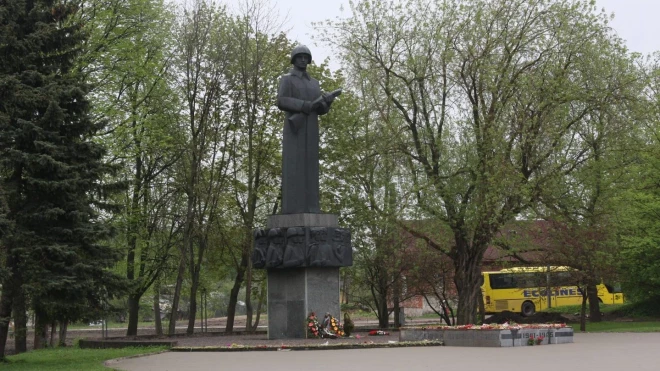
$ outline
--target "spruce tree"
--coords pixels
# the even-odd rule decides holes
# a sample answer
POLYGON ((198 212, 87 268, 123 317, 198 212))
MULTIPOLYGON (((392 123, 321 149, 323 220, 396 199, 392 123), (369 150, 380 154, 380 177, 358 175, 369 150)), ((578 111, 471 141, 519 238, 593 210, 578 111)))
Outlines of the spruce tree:
POLYGON ((1 0, 0 5, 0 125, 0 178, 7 206, 7 218, 14 226, 13 233, 2 237, 1 246, 4 252, 7 275, 3 275, 3 291, 0 300, 0 357, 4 356, 7 331, 6 320, 10 315, 13 289, 20 287, 27 295, 40 323, 61 322, 83 318, 90 310, 99 308, 104 300, 120 286, 120 278, 106 269, 116 262, 117 254, 102 242, 110 232, 99 216, 105 206, 97 197, 105 192, 101 182, 113 169, 104 162, 104 147, 93 141, 94 134, 102 127, 91 121, 86 86, 81 77, 75 73, 74 66, 85 37, 82 25, 75 22, 73 16, 78 9, 76 2, 45 0, 1 0))

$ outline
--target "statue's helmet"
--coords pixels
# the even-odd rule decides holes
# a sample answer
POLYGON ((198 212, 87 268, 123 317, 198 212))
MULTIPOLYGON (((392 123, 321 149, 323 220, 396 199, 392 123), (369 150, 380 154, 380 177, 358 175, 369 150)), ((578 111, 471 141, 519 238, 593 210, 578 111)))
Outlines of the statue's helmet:
POLYGON ((311 52, 307 46, 303 45, 298 45, 292 50, 291 55, 291 62, 293 65, 295 57, 300 54, 307 54, 309 57, 311 63, 312 58, 312 56, 311 52))

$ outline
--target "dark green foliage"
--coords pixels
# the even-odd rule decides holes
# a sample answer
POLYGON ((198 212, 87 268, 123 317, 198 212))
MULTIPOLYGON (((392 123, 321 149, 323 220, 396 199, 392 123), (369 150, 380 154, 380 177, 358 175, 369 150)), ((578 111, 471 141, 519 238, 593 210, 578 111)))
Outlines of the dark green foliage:
POLYGON ((615 310, 611 312, 612 315, 618 317, 633 317, 637 318, 644 317, 651 317, 660 318, 660 298, 656 296, 650 298, 636 302, 627 303, 619 307, 615 310))
POLYGON ((73 320, 87 314, 90 308, 98 308, 105 297, 120 286, 119 278, 107 270, 118 258, 114 251, 99 242, 109 236, 109 231, 98 215, 103 212, 93 200, 97 195, 105 193, 99 181, 113 169, 103 162, 104 148, 90 139, 102 127, 90 121, 87 87, 72 70, 84 36, 81 25, 68 19, 77 11, 75 3, 62 3, 48 0, 29 1, 3 1, 0 7, 0 55, 4 56, 0 69, 0 176, 8 210, 7 217, 15 226, 13 236, 3 236, 2 246, 5 252, 15 257, 14 269, 22 272, 22 285, 31 300, 33 307, 51 320, 73 320))
POLYGON ((621 274, 621 282, 627 299, 638 301, 651 301, 660 302, 660 238, 660 178, 657 173, 660 168, 660 157, 658 150, 658 143, 645 150, 646 154, 642 157, 644 161, 638 168, 637 172, 640 180, 636 182, 636 188, 626 193, 623 199, 626 205, 622 206, 620 231, 621 251, 618 263, 621 274))

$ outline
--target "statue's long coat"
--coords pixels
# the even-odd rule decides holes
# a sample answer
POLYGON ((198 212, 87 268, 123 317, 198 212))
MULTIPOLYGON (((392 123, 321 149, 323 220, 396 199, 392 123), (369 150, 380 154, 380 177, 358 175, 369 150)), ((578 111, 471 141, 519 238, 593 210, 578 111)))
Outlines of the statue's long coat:
POLYGON ((313 112, 306 116, 306 123, 294 132, 288 120, 291 115, 302 112, 305 102, 310 102, 322 95, 318 80, 311 78, 300 70, 294 68, 287 74, 281 77, 277 99, 278 107, 285 112, 283 141, 282 202, 282 214, 305 213, 319 213, 319 136, 318 115, 328 113, 329 105, 324 107, 320 112, 313 112))

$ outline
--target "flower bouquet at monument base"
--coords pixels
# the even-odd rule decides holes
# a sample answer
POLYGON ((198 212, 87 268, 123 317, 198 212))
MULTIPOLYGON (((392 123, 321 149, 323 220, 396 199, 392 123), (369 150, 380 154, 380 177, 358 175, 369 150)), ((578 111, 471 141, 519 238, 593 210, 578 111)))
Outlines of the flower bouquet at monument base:
POLYGON ((324 316, 322 323, 319 323, 317 317, 313 311, 307 318, 307 331, 308 337, 327 338, 336 338, 345 336, 344 330, 340 322, 334 317, 328 313, 324 316))
POLYGON ((312 312, 307 318, 307 337, 320 337, 320 326, 314 312, 312 312))

